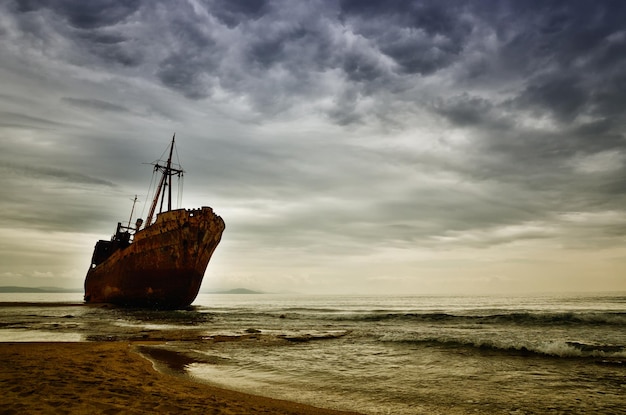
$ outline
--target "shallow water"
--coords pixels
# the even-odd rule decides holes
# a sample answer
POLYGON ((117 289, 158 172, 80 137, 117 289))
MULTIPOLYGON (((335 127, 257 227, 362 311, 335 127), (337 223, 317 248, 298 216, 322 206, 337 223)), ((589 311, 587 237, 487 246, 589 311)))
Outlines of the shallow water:
POLYGON ((103 306, 86 306, 71 298, 53 294, 28 301, 28 294, 18 300, 23 302, 0 305, 0 335, 4 341, 159 340, 165 342, 145 354, 164 370, 181 371, 200 380, 242 391, 317 405, 372 414, 436 414, 465 413, 502 414, 584 413, 623 414, 626 379, 626 296, 476 297, 381 297, 270 295, 200 295, 192 309, 179 311, 126 310, 103 306))

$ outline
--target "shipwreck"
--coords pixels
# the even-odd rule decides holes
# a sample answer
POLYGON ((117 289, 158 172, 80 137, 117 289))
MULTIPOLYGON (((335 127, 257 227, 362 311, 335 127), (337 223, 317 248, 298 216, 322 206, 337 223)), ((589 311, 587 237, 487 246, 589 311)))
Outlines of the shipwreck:
POLYGON ((175 309, 188 307, 197 297, 207 267, 226 227, 222 218, 214 213, 211 207, 203 207, 196 209, 172 209, 172 177, 183 175, 183 170, 172 164, 175 141, 175 134, 172 139, 167 160, 155 162, 153 172, 160 177, 146 220, 139 219, 132 225, 134 205, 127 225, 118 224, 115 232, 110 240, 101 240, 96 243, 84 285, 84 302, 89 303, 110 303, 123 306, 175 309))

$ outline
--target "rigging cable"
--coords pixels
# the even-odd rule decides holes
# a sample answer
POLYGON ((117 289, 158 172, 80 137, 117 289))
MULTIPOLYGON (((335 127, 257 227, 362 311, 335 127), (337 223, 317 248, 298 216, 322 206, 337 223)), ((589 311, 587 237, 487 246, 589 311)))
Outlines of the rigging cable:
POLYGON ((148 188, 146 197, 144 200, 141 216, 143 218, 148 201, 152 202, 152 197, 149 196, 153 193, 153 187, 155 184, 156 170, 153 169, 153 171, 150 183, 148 188))
POLYGON ((182 204, 182 198, 184 179, 184 171, 182 165, 180 164, 180 160, 178 152, 177 147, 178 146, 174 145, 174 149, 176 160, 176 167, 181 171, 178 175, 178 187, 177 204, 177 208, 181 208, 182 204))
POLYGON ((181 174, 178 178, 178 198, 177 202, 178 206, 176 207, 181 208, 182 206, 182 199, 184 183, 184 174, 181 174))

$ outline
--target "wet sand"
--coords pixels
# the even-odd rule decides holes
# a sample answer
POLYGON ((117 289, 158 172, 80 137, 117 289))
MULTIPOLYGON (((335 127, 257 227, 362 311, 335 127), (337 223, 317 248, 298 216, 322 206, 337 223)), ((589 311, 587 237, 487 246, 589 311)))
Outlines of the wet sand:
POLYGON ((48 413, 53 414, 152 414, 156 413, 171 414, 183 413, 214 414, 295 414, 346 415, 350 413, 318 408, 291 402, 265 398, 217 388, 182 377, 156 371, 151 362, 137 352, 142 343, 117 342, 38 343, 0 343, 0 388, 2 394, 0 414, 48 413))

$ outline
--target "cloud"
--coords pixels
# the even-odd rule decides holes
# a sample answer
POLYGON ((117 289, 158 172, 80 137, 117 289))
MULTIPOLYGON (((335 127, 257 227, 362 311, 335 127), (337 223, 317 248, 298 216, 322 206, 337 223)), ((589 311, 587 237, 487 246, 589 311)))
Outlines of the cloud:
POLYGON ((61 169, 47 167, 33 166, 15 166, 11 164, 4 166, 6 174, 14 175, 18 175, 23 178, 32 178, 36 180, 64 181, 65 182, 77 184, 102 185, 113 187, 116 186, 111 182, 79 173, 61 169))
POLYGON ((369 40, 384 55, 394 62, 397 71, 403 74, 415 74, 428 75, 454 63, 464 48, 464 44, 473 27, 463 17, 463 7, 440 2, 405 2, 399 1, 389 2, 369 1, 371 2, 341 1, 342 18, 357 34, 369 40))
POLYGON ((229 0, 217 0, 213 2, 206 2, 208 5, 215 6, 210 8, 215 14, 219 20, 231 28, 235 27, 242 22, 258 19, 266 12, 269 5, 269 1, 260 1, 250 2, 243 0, 227 1, 229 0))
POLYGON ((0 161, 6 180, 1 222, 10 229, 106 232, 128 211, 133 194, 148 201, 149 167, 142 165, 156 158, 176 131, 185 170, 185 199, 200 204, 211 203, 227 220, 226 257, 239 258, 245 250, 246 265, 221 265, 230 274, 252 276, 257 265, 287 282, 294 275, 325 278, 338 266, 353 278, 362 272, 375 282, 374 272, 408 279, 422 267, 410 256, 435 254, 441 263, 466 264, 472 249, 520 259, 512 250, 524 246, 525 264, 545 263, 541 253, 547 249, 592 250, 594 255, 620 246, 625 231, 617 216, 623 212, 626 171, 624 144, 626 7, 619 2, 503 1, 488 5, 473 1, 261 1, 191 0, 175 3, 167 1, 114 1, 27 0, 0 5, 0 79, 4 88, 0 97, 0 161), (584 225, 567 218, 581 217, 584 225))
POLYGON ((19 1, 14 4, 18 11, 24 13, 34 12, 43 9, 48 9, 58 15, 63 17, 71 26, 81 29, 95 29, 106 26, 111 26, 125 20, 138 10, 141 0, 131 0, 122 2, 115 0, 96 0, 88 2, 83 2, 79 0, 25 0, 19 1))
POLYGON ((16 128, 38 128, 44 128, 52 126, 57 126, 61 124, 53 120, 28 115, 19 113, 7 112, 0 112, 0 124, 5 127, 16 128))
POLYGON ((123 106, 108 102, 96 99, 87 99, 67 97, 63 97, 62 100, 70 104, 71 105, 83 108, 91 108, 95 110, 109 111, 116 112, 128 112, 129 110, 123 106))

